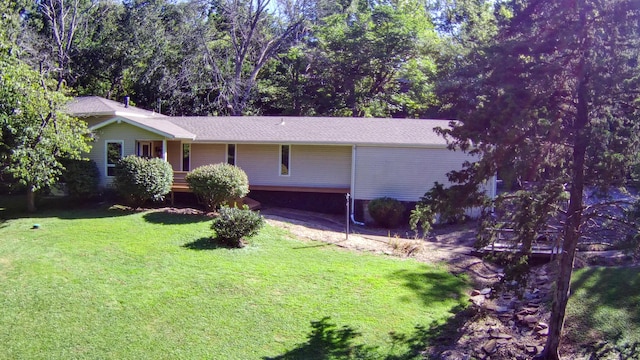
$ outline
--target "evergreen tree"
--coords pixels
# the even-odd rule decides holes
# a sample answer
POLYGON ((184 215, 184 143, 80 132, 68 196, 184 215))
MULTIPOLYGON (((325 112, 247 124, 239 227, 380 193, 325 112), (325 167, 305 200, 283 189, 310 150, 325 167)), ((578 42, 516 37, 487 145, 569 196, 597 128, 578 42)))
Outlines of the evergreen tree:
MULTIPOLYGON (((640 8, 635 0, 599 0, 553 1, 532 0, 511 3, 511 17, 505 18, 498 34, 490 44, 473 53, 441 88, 444 98, 455 100, 448 105, 457 110, 464 123, 442 132, 450 138, 452 147, 481 156, 480 160, 468 164, 463 170, 450 173, 449 178, 455 185, 451 190, 471 195, 469 204, 478 202, 478 191, 488 178, 507 170, 521 186, 521 191, 500 196, 494 202, 484 201, 488 208, 495 206, 496 212, 482 223, 479 239, 488 243, 496 239, 496 229, 511 227, 522 246, 518 267, 526 264, 534 237, 551 225, 558 225, 560 250, 548 340, 541 359, 559 359, 558 352, 570 288, 570 282, 575 252, 586 217, 583 195, 585 187, 605 188, 622 184, 637 153, 640 141, 639 72, 640 8)), ((437 208, 439 200, 428 197, 431 202, 422 205, 437 208)), ((445 190, 439 199, 451 199, 452 195, 445 190)), ((432 212, 422 211, 428 217, 420 219, 428 222, 432 212)), ((421 215, 420 205, 415 213, 421 215)))

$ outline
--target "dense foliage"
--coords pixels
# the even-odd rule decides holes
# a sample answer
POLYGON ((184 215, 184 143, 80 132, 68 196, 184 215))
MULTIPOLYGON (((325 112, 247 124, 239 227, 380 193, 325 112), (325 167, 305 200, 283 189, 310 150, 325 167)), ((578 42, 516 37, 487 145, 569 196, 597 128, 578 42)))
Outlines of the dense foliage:
POLYGON ((117 192, 134 206, 140 206, 149 200, 160 201, 164 199, 164 196, 170 192, 173 181, 173 171, 169 163, 159 158, 153 158, 149 159, 132 155, 123 158, 116 164, 115 173, 113 184, 117 192))
POLYGON ((25 59, 45 72, 59 84, 67 84, 80 95, 97 95, 117 100, 128 94, 137 106, 174 115, 261 114, 423 117, 436 102, 433 91, 439 55, 443 53, 428 10, 418 0, 383 2, 356 1, 352 2, 278 2, 274 0, 201 2, 196 0, 185 1, 65 2, 58 0, 45 0, 36 7, 29 5, 20 9, 23 23, 19 41, 28 49, 25 59))
POLYGON ((224 163, 218 163, 199 167, 188 173, 185 177, 187 183, 202 204, 209 210, 214 210, 223 203, 234 199, 238 199, 247 195, 249 191, 249 185, 248 178, 245 172, 238 167, 224 163))
POLYGON ((97 195, 100 176, 99 170, 95 161, 86 159, 67 159, 62 161, 64 168, 60 180, 65 183, 69 196, 76 199, 88 199, 97 195))
POLYGON ((224 206, 220 208, 218 216, 213 222, 212 227, 216 234, 216 239, 227 245, 235 247, 242 247, 242 239, 252 236, 257 234, 260 229, 264 224, 264 219, 259 213, 251 210, 246 205, 242 208, 224 206))
MULTIPOLYGON (((542 359, 557 359, 576 247, 589 222, 600 216, 607 216, 598 205, 585 206, 584 193, 588 187, 605 190, 610 187, 624 184, 640 148, 640 112, 638 106, 640 83, 640 11, 636 2, 623 0, 597 1, 584 0, 575 2, 533 1, 514 4, 512 16, 505 19, 497 36, 479 51, 470 54, 441 86, 441 98, 450 101, 450 108, 460 111, 457 117, 468 120, 452 129, 442 131, 450 140, 451 147, 481 156, 478 161, 468 164, 463 170, 450 173, 448 178, 460 187, 451 188, 451 192, 463 191, 475 203, 484 202, 488 210, 480 228, 479 239, 486 244, 495 241, 503 230, 510 230, 520 247, 522 258, 514 264, 525 264, 533 242, 541 233, 554 232, 562 251, 558 263, 559 271, 554 293, 548 341, 542 359), (493 202, 478 191, 488 179, 504 170, 512 174, 520 191, 501 194, 493 202)), ((446 192, 432 203, 447 202, 452 198, 446 192)), ((448 205, 465 206, 470 204, 464 201, 448 205)))
POLYGON ((32 68, 18 56, 22 52, 18 45, 17 40, 20 30, 19 21, 21 17, 11 6, 16 6, 14 2, 0 4, 0 174, 3 178, 17 181, 27 189, 27 208, 31 211, 35 211, 35 194, 37 190, 53 185, 57 182, 63 167, 59 159, 64 158, 78 158, 82 152, 88 151, 86 124, 70 117, 64 113, 64 107, 68 99, 62 92, 56 90, 54 82, 32 68))
POLYGON ((391 228, 397 227, 400 223, 403 217, 405 210, 405 206, 398 200, 388 197, 381 197, 383 198, 372 199, 367 205, 367 210, 376 223, 384 227, 391 228))

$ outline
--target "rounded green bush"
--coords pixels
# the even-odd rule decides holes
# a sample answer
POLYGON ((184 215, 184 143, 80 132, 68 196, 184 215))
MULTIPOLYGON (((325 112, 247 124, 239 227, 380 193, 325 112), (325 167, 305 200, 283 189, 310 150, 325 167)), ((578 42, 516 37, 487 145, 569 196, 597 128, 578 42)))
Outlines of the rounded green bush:
POLYGON ((390 228, 397 227, 402 219, 406 207, 399 201, 395 199, 387 197, 382 197, 370 201, 367 207, 369 213, 376 223, 384 227, 390 228))
POLYGON ((252 211, 246 206, 242 209, 224 206, 220 209, 218 217, 213 221, 212 228, 216 233, 217 239, 228 245, 235 247, 242 247, 242 239, 256 234, 264 224, 264 219, 259 213, 252 211))
POLYGON ((99 183, 100 173, 97 165, 94 160, 82 159, 63 159, 61 162, 65 169, 63 171, 61 177, 61 181, 65 183, 69 196, 75 199, 89 199, 97 195, 99 183))
POLYGON ((247 175, 243 170, 236 166, 224 163, 202 166, 195 169, 186 175, 185 179, 191 189, 205 207, 209 210, 214 210, 223 203, 237 198, 241 198, 247 195, 249 191, 249 184, 247 175))
POLYGON ((171 165, 167 162, 159 158, 153 158, 149 159, 131 155, 129 155, 120 160, 116 165, 114 183, 116 191, 134 206, 142 206, 147 200, 159 201, 163 200, 165 195, 170 192, 173 181, 173 171, 171 165))

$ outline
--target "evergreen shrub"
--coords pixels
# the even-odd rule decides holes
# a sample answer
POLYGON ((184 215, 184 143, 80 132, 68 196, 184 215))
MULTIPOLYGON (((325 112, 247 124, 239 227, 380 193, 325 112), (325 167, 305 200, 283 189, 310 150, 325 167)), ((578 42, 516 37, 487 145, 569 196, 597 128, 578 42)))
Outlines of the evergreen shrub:
POLYGON ((259 213, 252 211, 245 205, 242 209, 232 207, 224 206, 220 208, 218 217, 214 220, 211 228, 216 232, 217 239, 225 244, 235 247, 243 247, 242 239, 257 234, 260 229, 264 224, 264 219, 259 213))
POLYGON ((173 181, 173 171, 171 165, 167 162, 159 158, 153 158, 149 159, 131 155, 129 155, 120 160, 116 165, 114 183, 115 188, 119 195, 123 197, 134 206, 140 206, 149 200, 158 201, 162 201, 165 195, 170 192, 173 181))
POLYGON ((100 173, 97 165, 94 160, 82 159, 64 159, 61 162, 64 167, 60 180, 60 181, 65 183, 69 196, 75 199, 89 199, 97 196, 98 192, 100 173))
POLYGON ((387 228, 393 228, 399 225, 405 211, 405 206, 398 200, 388 197, 383 197, 369 201, 367 208, 369 213, 376 223, 387 228))
POLYGON ((249 193, 249 184, 247 175, 243 170, 236 166, 224 163, 202 166, 195 169, 186 175, 185 179, 191 189, 206 209, 211 211, 215 209, 225 202, 244 197, 249 193))

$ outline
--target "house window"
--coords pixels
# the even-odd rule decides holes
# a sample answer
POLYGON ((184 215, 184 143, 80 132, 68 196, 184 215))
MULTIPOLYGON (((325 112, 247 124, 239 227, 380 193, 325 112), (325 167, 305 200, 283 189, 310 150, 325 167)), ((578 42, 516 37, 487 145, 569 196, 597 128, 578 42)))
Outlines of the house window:
POLYGON ((291 156, 290 145, 281 145, 280 148, 280 175, 283 176, 289 176, 290 174, 290 160, 291 156))
POLYGON ((107 176, 115 176, 115 167, 118 162, 123 156, 123 149, 124 141, 120 140, 116 141, 106 141, 106 172, 107 176))
POLYGON ((236 163, 235 158, 236 160, 236 148, 235 144, 227 144, 227 163, 231 165, 235 165, 236 163))
POLYGON ((184 143, 186 144, 182 144, 182 171, 190 171, 190 145, 192 144, 184 143))
POLYGON ((139 142, 138 143, 138 156, 148 158, 150 158, 152 154, 151 152, 152 144, 150 141, 141 141, 139 142))

